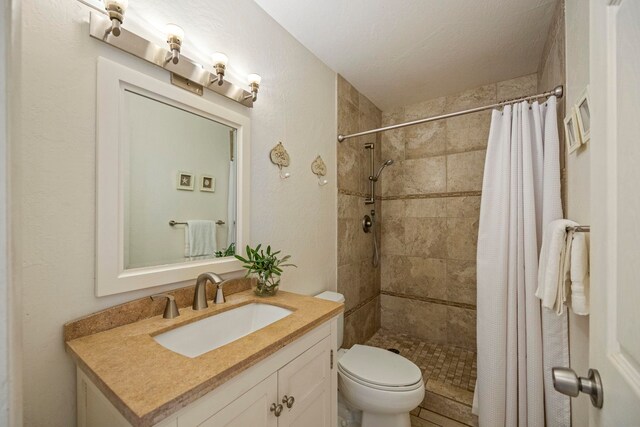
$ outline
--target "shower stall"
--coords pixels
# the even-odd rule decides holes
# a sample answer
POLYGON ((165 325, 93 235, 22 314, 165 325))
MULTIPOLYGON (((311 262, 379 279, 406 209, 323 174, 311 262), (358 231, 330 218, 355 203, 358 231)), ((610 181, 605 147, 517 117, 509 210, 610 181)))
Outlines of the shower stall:
POLYGON ((482 185, 491 114, 489 110, 513 103, 513 99, 532 100, 561 95, 562 87, 539 93, 537 73, 518 78, 486 85, 457 94, 382 111, 373 108, 361 93, 355 100, 352 95, 355 89, 339 76, 338 95, 338 189, 339 193, 338 290, 346 296, 345 329, 346 347, 354 343, 363 343, 396 350, 426 369, 423 373, 427 386, 427 397, 421 406, 426 411, 432 411, 469 425, 475 422, 471 409, 477 376, 476 335, 476 254, 482 185), (366 115, 377 110, 380 116, 370 118, 366 115))

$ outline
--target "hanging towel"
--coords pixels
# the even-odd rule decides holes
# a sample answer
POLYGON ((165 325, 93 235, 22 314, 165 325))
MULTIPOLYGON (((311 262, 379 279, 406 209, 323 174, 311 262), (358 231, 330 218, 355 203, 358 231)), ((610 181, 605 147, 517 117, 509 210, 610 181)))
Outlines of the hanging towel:
POLYGON ((575 233, 572 244, 571 253, 571 257, 570 276, 571 284, 570 288, 571 292, 571 307, 574 312, 579 315, 589 315, 589 268, 588 245, 584 233, 575 233))
POLYGON ((567 231, 564 246, 561 251, 559 268, 560 274, 558 278, 558 290, 554 304, 553 309, 556 314, 560 316, 564 313, 564 309, 569 297, 571 281, 570 277, 571 255, 571 248, 574 232, 575 231, 567 231))
POLYGON ((209 256, 213 255, 216 250, 215 228, 215 224, 213 221, 205 220, 188 220, 185 229, 185 257, 190 258, 190 257, 209 256))
POLYGON ((579 225, 573 221, 562 219, 551 221, 544 229, 543 239, 538 270, 538 285, 535 295, 542 300, 542 306, 562 315, 562 311, 558 312, 556 305, 564 298, 565 267, 567 235, 566 227, 579 225))

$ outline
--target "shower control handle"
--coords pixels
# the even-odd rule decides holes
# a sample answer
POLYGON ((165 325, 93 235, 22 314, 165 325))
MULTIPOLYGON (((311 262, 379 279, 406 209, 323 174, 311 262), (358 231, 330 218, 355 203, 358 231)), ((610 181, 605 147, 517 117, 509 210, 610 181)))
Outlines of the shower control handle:
POLYGON ((365 214, 362 220, 362 226, 363 230, 365 233, 369 233, 371 232, 371 228, 373 224, 373 222, 370 216, 365 214))
POLYGON ((587 378, 579 377, 571 368, 557 367, 552 369, 552 377, 555 390, 571 397, 577 397, 581 392, 589 395, 593 406, 597 408, 602 408, 603 404, 603 387, 599 372, 595 369, 589 369, 587 378))

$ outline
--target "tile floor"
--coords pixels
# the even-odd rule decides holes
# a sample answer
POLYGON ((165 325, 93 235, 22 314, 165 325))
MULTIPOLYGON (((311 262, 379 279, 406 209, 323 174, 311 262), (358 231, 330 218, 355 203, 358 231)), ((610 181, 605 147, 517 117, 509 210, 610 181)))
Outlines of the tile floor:
POLYGON ((477 425, 477 418, 470 413, 477 374, 476 357, 475 351, 449 345, 430 343, 410 336, 395 333, 381 329, 365 344, 387 349, 392 348, 399 350, 400 354, 412 361, 421 369, 425 383, 426 393, 425 398, 421 406, 412 412, 412 427, 442 426, 441 427, 473 426, 477 425))

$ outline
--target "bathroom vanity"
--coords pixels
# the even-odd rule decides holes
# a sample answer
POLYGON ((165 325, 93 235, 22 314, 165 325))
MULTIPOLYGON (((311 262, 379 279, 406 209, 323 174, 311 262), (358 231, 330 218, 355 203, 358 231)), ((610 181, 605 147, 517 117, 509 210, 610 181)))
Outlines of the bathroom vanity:
MULTIPOLYGON (((199 310, 192 310, 193 288, 173 291, 181 311, 177 318, 163 319, 158 305, 144 298, 65 324, 66 349, 77 364, 77 424, 82 427, 166 426, 278 426, 335 427, 337 422, 337 373, 335 365, 338 315, 343 312, 343 304, 285 292, 269 298, 258 298, 247 287, 227 294, 227 302, 199 310)), ((165 80, 158 79, 102 57, 97 62, 97 101, 96 268, 95 295, 99 297, 188 281, 206 272, 237 273, 243 266, 233 255, 250 242, 250 121, 248 115, 207 93, 197 95, 165 80), (189 220, 208 221, 214 231, 192 236, 189 220), (196 237, 204 241, 202 245, 188 244, 196 237), (194 251, 192 246, 206 246, 206 250, 194 251)), ((105 19, 93 17, 92 28, 105 19)))
MULTIPOLYGON (((80 427, 173 426, 274 426, 335 427, 337 422, 337 371, 334 363, 338 316, 343 310, 343 305, 283 291, 268 299, 255 297, 250 290, 229 295, 227 302, 194 312, 190 307, 180 308, 181 315, 173 320, 157 316, 67 341, 67 350, 77 364, 77 422, 80 427), (271 305, 289 310, 290 314, 264 327, 195 357, 188 357, 166 348, 155 339, 158 335, 256 303, 271 305)), ((92 321, 87 318, 67 325, 70 330, 81 330, 73 323, 92 321)), ((224 328, 210 333, 225 334, 224 328)))

